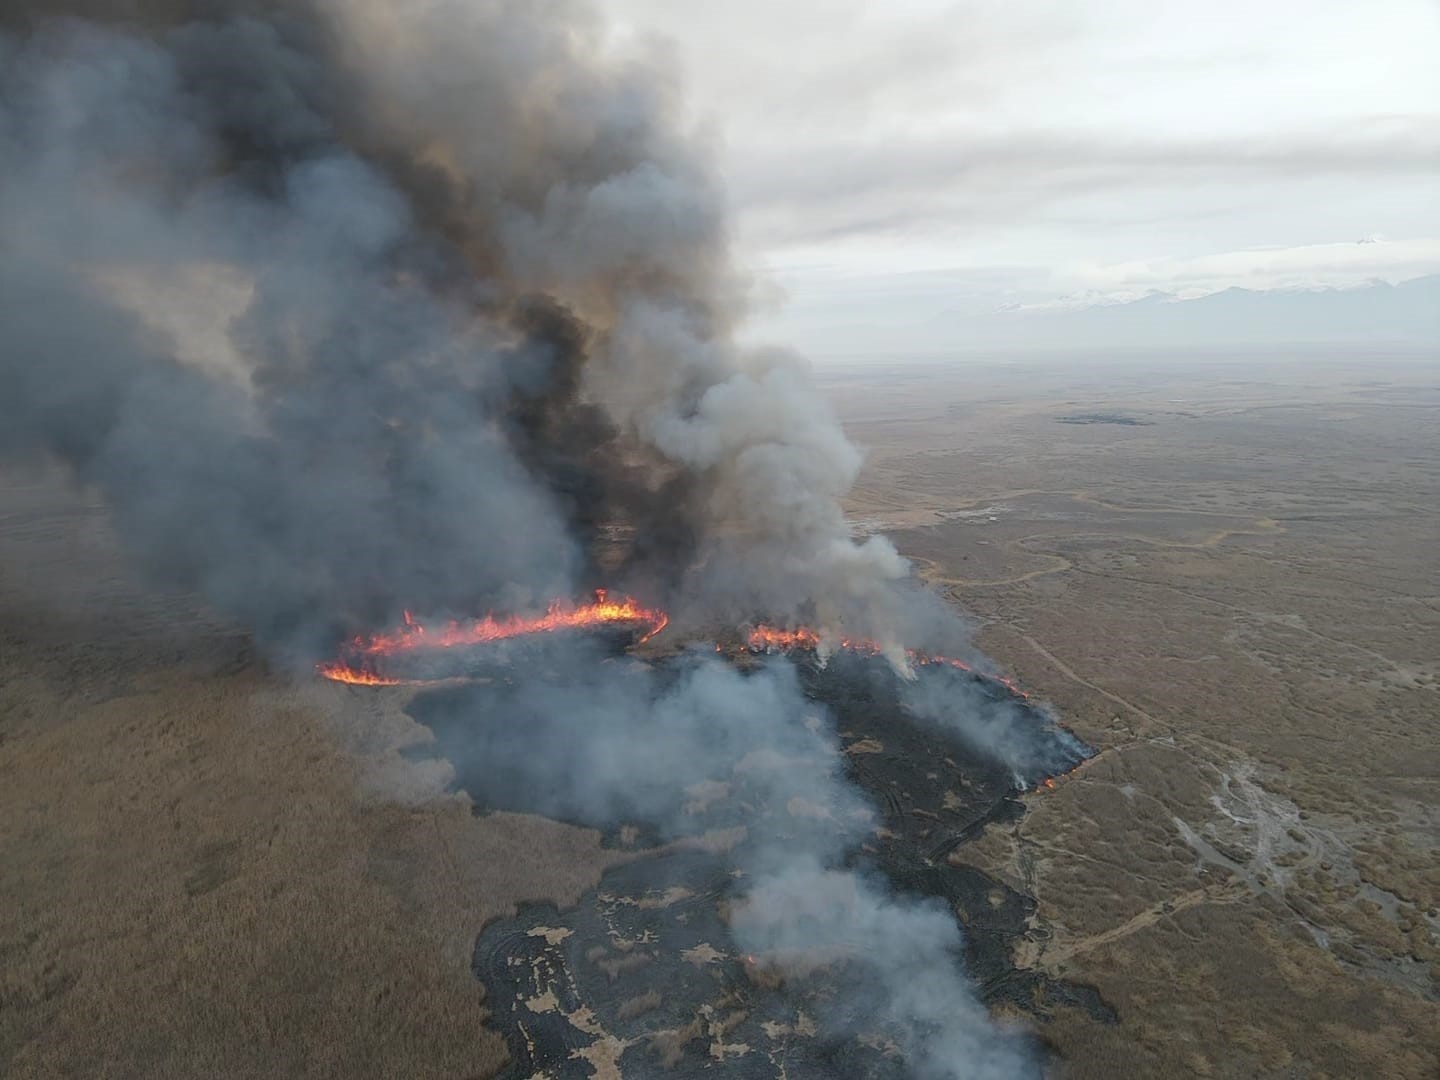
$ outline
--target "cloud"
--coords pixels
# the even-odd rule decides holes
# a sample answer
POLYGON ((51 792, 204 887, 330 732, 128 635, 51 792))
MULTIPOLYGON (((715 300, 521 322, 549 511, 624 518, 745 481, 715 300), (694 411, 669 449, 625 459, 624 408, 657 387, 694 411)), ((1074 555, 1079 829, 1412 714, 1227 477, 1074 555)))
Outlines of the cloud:
MULTIPOLYGON (((1400 176, 1426 178, 1440 172, 1440 117, 1376 118, 1373 134, 1324 132, 1287 138, 1175 139, 1152 141, 1100 138, 1045 131, 1014 131, 1003 136, 932 133, 881 139, 848 138, 810 144, 802 156, 775 147, 736 162, 732 174, 733 195, 749 214, 752 231, 771 241, 793 243, 817 238, 1015 219, 1092 194, 1114 195, 1149 189, 1189 189, 1197 202, 1227 198, 1223 185, 1280 184, 1323 177, 1375 180, 1400 176)), ((1122 203, 1114 209, 1115 220, 1124 220, 1128 212, 1122 203)))
MULTIPOLYGON (((1360 22, 1349 6, 1330 0, 1277 0, 1258 9, 1242 0, 1219 0, 1204 20, 1178 8, 1120 0, 1013 5, 984 0, 909 0, 882 8, 853 1, 775 5, 742 0, 709 13, 650 0, 612 0, 608 6, 633 28, 670 34, 687 70, 691 113, 723 129, 722 170, 741 216, 742 235, 755 252, 848 239, 945 235, 952 244, 974 244, 974 232, 1010 230, 1050 258, 1073 258, 1080 231, 1159 220, 1170 223, 1165 242, 1191 247, 1218 219, 1227 245, 1295 244, 1333 238, 1337 202, 1344 222, 1366 210, 1386 220, 1360 229, 1408 235, 1432 233, 1417 220, 1435 205, 1417 189, 1440 169, 1440 79, 1430 58, 1440 47, 1440 23, 1433 8, 1412 0, 1378 0, 1360 22), (1336 185, 1364 188, 1337 198, 1336 185)), ((1134 257, 1120 245, 1153 239, 1091 237, 1089 258, 1134 257)))
POLYGON ((834 355, 888 355, 1018 347, 1109 347, 1130 342, 1152 347, 1249 342, 1440 341, 1440 325, 1425 307, 1434 304, 1433 283, 1440 280, 1440 238, 1397 241, 1363 239, 1338 243, 1238 250, 1188 257, 1171 256, 1115 262, 1080 261, 1050 266, 933 267, 906 274, 889 273, 882 264, 807 263, 781 276, 793 299, 756 327, 756 335, 799 341, 818 358, 834 355), (1155 307, 1155 297, 1193 302, 1155 307))
POLYGON ((1259 290, 1355 286, 1378 280, 1394 283, 1440 271, 1440 239, 1412 239, 1392 242, 1373 238, 1359 238, 1354 242, 1307 245, 1284 248, 1260 248, 1190 257, 1165 257, 1108 264, 1078 264, 1066 270, 1068 276, 1097 299, 1128 299, 1156 289, 1186 297, 1200 296, 1238 286, 1259 290))

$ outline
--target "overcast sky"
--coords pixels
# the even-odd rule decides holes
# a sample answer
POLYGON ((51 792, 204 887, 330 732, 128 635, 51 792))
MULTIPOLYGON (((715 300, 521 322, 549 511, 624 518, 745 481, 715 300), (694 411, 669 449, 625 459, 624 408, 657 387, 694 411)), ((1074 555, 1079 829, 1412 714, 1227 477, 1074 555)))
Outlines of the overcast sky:
POLYGON ((814 332, 840 312, 915 325, 940 312, 990 311, 1002 305, 1131 298, 1154 288, 1193 296, 1235 285, 1262 288, 1401 280, 1440 270, 1440 3, 1435 0, 1063 0, 735 0, 707 5, 671 0, 601 0, 622 34, 660 33, 673 41, 695 119, 715 129, 744 249, 788 297, 785 311, 762 318, 762 328, 824 351, 814 332))

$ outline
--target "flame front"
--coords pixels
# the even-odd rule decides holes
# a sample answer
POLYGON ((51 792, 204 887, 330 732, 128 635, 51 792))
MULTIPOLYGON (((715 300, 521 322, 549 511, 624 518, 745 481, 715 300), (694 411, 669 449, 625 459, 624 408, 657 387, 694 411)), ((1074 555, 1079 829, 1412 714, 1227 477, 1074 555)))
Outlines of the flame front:
MULTIPOLYGON (((750 631, 746 639, 747 646, 754 652, 788 652, 796 649, 815 650, 828 643, 818 631, 805 627, 787 630, 760 624, 750 631)), ((1017 697, 1028 700, 1029 694, 1007 677, 983 672, 977 672, 968 664, 960 660, 907 648, 904 653, 912 666, 920 667, 936 665, 945 665, 973 674, 978 678, 1001 685, 1017 697)), ((840 638, 832 644, 843 650, 879 655, 883 653, 881 645, 873 640, 840 638)))
POLYGON ((752 629, 747 638, 747 644, 753 651, 787 651, 798 648, 814 649, 820 645, 820 636, 816 631, 806 628, 787 630, 762 625, 752 629))
POLYGON ((393 686, 402 685, 402 680, 386 677, 368 668, 357 666, 352 666, 342 662, 336 662, 316 664, 317 673, 329 680, 350 685, 365 686, 393 686))
MULTIPOLYGON (((326 679, 350 685, 378 687, 422 684, 430 680, 397 678, 379 671, 376 660, 424 651, 472 647, 537 634, 628 625, 645 627, 639 643, 649 641, 669 624, 666 612, 643 607, 631 598, 611 599, 605 590, 596 590, 594 602, 578 606, 554 600, 542 616, 487 616, 464 622, 453 620, 437 628, 427 627, 406 610, 400 627, 390 632, 355 637, 345 644, 338 659, 316 665, 316 672, 326 679)), ((850 651, 881 656, 883 649, 875 640, 843 638, 830 642, 817 630, 807 627, 785 629, 761 624, 749 630, 745 644, 755 652, 789 652, 795 650, 818 650, 827 645, 850 651)), ((1022 700, 1030 696, 1006 677, 975 671, 963 661, 907 648, 904 654, 913 666, 947 665, 1001 685, 1022 700)))
POLYGON ((352 685, 373 686, 397 686, 411 682, 379 673, 375 666, 375 659, 410 654, 422 650, 442 650, 477 646, 535 634, 633 624, 645 628, 641 642, 649 641, 668 624, 668 615, 661 610, 644 608, 631 598, 611 599, 604 590, 596 590, 594 602, 577 606, 558 601, 552 602, 543 616, 487 616, 465 622, 451 621, 438 628, 427 627, 406 610, 402 626, 391 632, 357 637, 346 643, 338 660, 317 665, 316 670, 323 678, 352 685))

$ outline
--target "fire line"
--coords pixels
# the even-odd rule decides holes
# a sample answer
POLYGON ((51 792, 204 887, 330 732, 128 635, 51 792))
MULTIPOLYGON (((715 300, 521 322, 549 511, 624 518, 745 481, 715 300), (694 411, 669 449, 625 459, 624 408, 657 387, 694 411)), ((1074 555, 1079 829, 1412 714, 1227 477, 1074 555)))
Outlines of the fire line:
MULTIPOLYGON (((401 627, 390 632, 355 636, 343 646, 337 659, 315 665, 317 674, 330 681, 358 687, 428 686, 451 680, 399 677, 385 673, 377 663, 383 659, 427 651, 471 647, 537 634, 615 626, 644 628, 639 642, 649 641, 664 629, 670 620, 664 610, 645 608, 631 598, 612 599, 600 588, 590 604, 574 605, 554 600, 542 616, 487 616, 464 622, 453 620, 438 628, 427 627, 406 610, 401 627)), ((828 643, 820 632, 806 626, 786 630, 762 624, 752 627, 743 642, 752 652, 781 653, 819 650, 828 643)), ((1030 695, 1005 676, 975 671, 968 663, 952 658, 907 648, 906 656, 915 667, 946 665, 1001 686, 1020 700, 1028 700, 1030 695)), ((843 650, 873 655, 881 655, 881 645, 868 639, 840 639, 832 645, 843 650)), ((1055 778, 1043 778, 1035 789, 1055 789, 1055 778)))
MULTIPOLYGON (((823 638, 817 631, 807 627, 785 630, 761 624, 751 630, 746 640, 747 645, 753 652, 788 652, 796 649, 815 650, 821 646, 823 638)), ((1030 695, 1005 676, 976 671, 963 661, 914 649, 905 649, 906 658, 915 666, 945 665, 969 673, 982 680, 992 682, 1002 686, 1016 697, 1028 700, 1030 695)), ((873 640, 843 638, 834 643, 839 649, 877 655, 882 653, 881 645, 873 640)))
POLYGON ((437 628, 427 627, 406 610, 403 625, 391 632, 353 638, 342 647, 338 659, 316 665, 317 673, 328 680, 361 686, 421 685, 427 680, 407 680, 383 674, 377 666, 377 660, 425 651, 471 647, 537 634, 628 625, 645 628, 641 641, 648 641, 666 627, 669 618, 664 611, 645 608, 631 598, 611 599, 605 590, 596 590, 594 602, 577 606, 555 600, 542 616, 487 616, 464 622, 453 620, 437 628))

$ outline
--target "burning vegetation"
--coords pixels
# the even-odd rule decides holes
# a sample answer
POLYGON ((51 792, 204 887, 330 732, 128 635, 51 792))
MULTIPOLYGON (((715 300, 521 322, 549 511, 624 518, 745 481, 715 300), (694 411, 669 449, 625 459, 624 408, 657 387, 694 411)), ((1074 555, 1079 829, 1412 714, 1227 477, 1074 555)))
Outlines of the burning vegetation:
MULTIPOLYGON (((670 624, 666 611, 643 606, 631 597, 613 598, 602 588, 586 604, 551 603, 542 615, 488 615, 467 621, 453 620, 429 627, 406 610, 401 627, 392 631, 351 637, 340 649, 337 658, 316 664, 317 673, 328 680, 357 687, 435 687, 465 682, 475 664, 492 670, 495 646, 556 636, 618 633, 626 648, 651 641, 670 624)), ((807 627, 784 629, 760 623, 744 633, 732 648, 755 655, 784 655, 826 668, 835 657, 846 656, 888 665, 884 650, 874 640, 842 638, 830 643, 820 631, 807 627)), ((1035 762, 1004 752, 1010 742, 1033 747, 1035 735, 1020 736, 1004 711, 979 721, 981 743, 990 743, 989 750, 1015 761, 1015 785, 1018 790, 1054 790, 1055 774, 1075 767, 1089 751, 1056 723, 1050 723, 1059 741, 1048 772, 1035 762)), ((1029 694, 1005 676, 979 671, 962 660, 906 648, 904 668, 893 669, 902 703, 911 683, 920 684, 915 700, 934 702, 933 680, 944 672, 957 673, 994 693, 1031 711, 1029 694)), ((956 721, 967 709, 940 703, 947 724, 975 727, 956 721)), ((727 647, 717 643, 714 650, 723 656, 727 647)), ((934 704, 917 708, 922 716, 934 704)))
MULTIPOLYGON (((804 627, 792 630, 784 630, 762 625, 751 630, 746 637, 746 644, 753 651, 787 653, 799 650, 820 651, 828 645, 819 631, 804 627)), ((991 681, 1000 685, 1019 698, 1028 699, 1030 695, 1005 676, 975 670, 973 666, 957 659, 908 648, 903 651, 909 664, 915 667, 942 665, 972 674, 978 679, 991 681)), ((832 647, 873 656, 884 656, 884 650, 878 642, 862 639, 840 638, 832 647)))
MULTIPOLYGON (((666 611, 643 606, 631 597, 614 598, 600 588, 587 604, 551 603, 543 614, 533 616, 488 614, 479 618, 427 626, 406 610, 401 626, 393 631, 354 636, 342 645, 336 658, 316 664, 315 671, 327 680, 358 687, 435 687, 467 681, 475 664, 494 664, 493 646, 570 634, 610 633, 622 635, 629 646, 646 644, 670 624, 666 611)), ((1028 708, 1031 696, 1006 676, 979 671, 964 661, 915 649, 905 649, 905 666, 897 670, 902 701, 909 692, 921 716, 938 708, 944 723, 969 731, 990 752, 1013 763, 1016 790, 1054 791, 1055 777, 1076 767, 1090 752, 1056 721, 1049 722, 1056 745, 1045 751, 1049 758, 1034 759, 1035 735, 1020 735, 1004 711, 976 721, 967 709, 938 700, 933 677, 948 670, 1028 708), (908 683, 918 683, 918 689, 910 693, 908 683)), ((877 641, 843 638, 831 642, 818 630, 801 626, 790 630, 759 623, 743 633, 735 648, 751 654, 806 658, 824 668, 837 655, 881 661, 887 656, 877 641)), ((715 652, 725 655, 725 645, 716 643, 715 652)))
MULTIPOLYGON (((437 627, 425 625, 409 611, 404 611, 402 625, 393 631, 356 635, 343 644, 336 659, 315 664, 317 673, 326 679, 351 685, 372 686, 422 685, 429 680, 402 677, 382 672, 380 666, 407 656, 439 651, 460 651, 533 635, 606 629, 635 631, 637 645, 654 639, 670 623, 667 612, 643 606, 631 597, 612 599, 606 589, 596 589, 592 602, 576 605, 555 599, 541 616, 487 614, 474 620, 450 620, 437 627)), ((842 638, 830 643, 820 631, 805 626, 786 630, 761 623, 744 634, 743 644, 752 653, 783 654, 802 652, 822 654, 835 649, 878 657, 885 654, 881 645, 873 640, 842 638)), ((963 661, 914 649, 905 649, 906 660, 914 667, 948 666, 1002 686, 1010 693, 1025 700, 1030 695, 1005 676, 976 670, 963 661)))
MULTIPOLYGON (((716 826, 745 827, 754 838, 714 870, 747 916, 726 931, 750 954, 874 941, 863 980, 842 980, 811 1004, 838 1031, 858 1010, 883 1019, 898 1054, 927 1078, 1036 1074, 1035 1055, 989 1024, 959 966, 963 936, 953 916, 967 887, 943 866, 945 852, 1015 793, 1073 766, 1088 750, 1010 682, 940 654, 964 635, 884 536, 857 537, 841 509, 863 461, 796 356, 741 345, 747 278, 731 257, 724 195, 704 147, 689 137, 670 70, 649 51, 620 48, 583 1, 395 4, 366 0, 19 3, 0 13, 0 236, 0 454, 57 463, 106 504, 115 532, 154 582, 199 595, 277 657, 351 686, 419 685, 457 769, 485 764, 468 789, 476 803, 525 803, 532 811, 680 836, 673 807, 679 781, 734 785, 716 826), (599 639, 652 640, 675 617, 735 635, 703 658, 685 646, 618 665, 599 639), (881 852, 882 874, 860 867, 876 812, 907 846, 881 852), (557 601, 600 579, 648 600, 557 601), (439 622, 413 616, 378 634, 403 604, 412 612, 521 611, 439 622), (836 754, 850 726, 887 748, 880 754, 836 754), (815 940, 795 940, 785 910, 804 910, 815 940), (947 806, 968 783, 987 792, 987 804, 947 806), (827 890, 857 897, 850 905, 805 907, 827 890), (945 992, 916 999, 918 982, 945 992)), ((572 1033, 560 1032, 536 1054, 569 1054, 572 1033)))
POLYGON ((572 605, 557 601, 551 603, 544 614, 531 617, 489 615, 463 622, 454 620, 437 627, 427 627, 406 610, 401 627, 391 632, 356 636, 344 644, 337 659, 316 664, 316 672, 326 679, 351 685, 370 686, 423 685, 436 680, 414 677, 406 678, 383 672, 381 667, 414 656, 440 652, 457 652, 530 636, 610 628, 635 631, 641 644, 663 631, 669 619, 663 611, 645 608, 629 597, 612 600, 605 590, 597 590, 591 603, 572 605))

